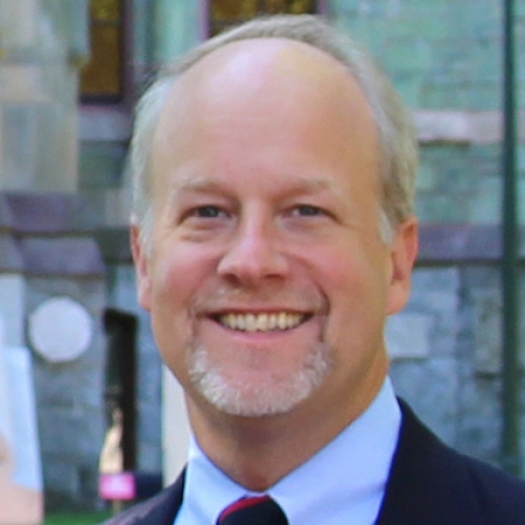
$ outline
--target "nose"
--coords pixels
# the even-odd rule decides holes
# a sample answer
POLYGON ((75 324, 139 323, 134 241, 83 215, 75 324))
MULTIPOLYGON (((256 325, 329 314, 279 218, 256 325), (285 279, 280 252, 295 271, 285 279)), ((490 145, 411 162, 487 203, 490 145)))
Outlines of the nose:
POLYGON ((246 221, 237 228, 218 265, 218 275, 238 285, 249 286, 256 286, 265 280, 282 278, 287 274, 289 265, 286 255, 279 249, 278 234, 275 230, 275 226, 271 222, 265 223, 261 221, 246 221))

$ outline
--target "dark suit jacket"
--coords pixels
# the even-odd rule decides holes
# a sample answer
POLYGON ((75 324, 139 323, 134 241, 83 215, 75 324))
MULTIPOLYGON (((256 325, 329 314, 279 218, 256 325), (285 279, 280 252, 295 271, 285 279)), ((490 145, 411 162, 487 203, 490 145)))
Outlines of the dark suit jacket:
MULTIPOLYGON (((500 470, 457 453, 445 445, 421 423, 405 403, 401 402, 403 419, 399 441, 393 461, 385 494, 376 525, 525 525, 525 481, 508 475, 500 470)), ((143 503, 108 521, 103 525, 171 525, 181 505, 184 479, 183 474, 175 483, 147 502, 143 503)))

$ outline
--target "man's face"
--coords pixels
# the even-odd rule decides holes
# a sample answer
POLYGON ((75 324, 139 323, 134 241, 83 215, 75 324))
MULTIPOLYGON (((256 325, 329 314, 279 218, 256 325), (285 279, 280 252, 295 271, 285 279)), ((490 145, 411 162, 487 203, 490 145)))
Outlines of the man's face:
POLYGON ((178 81, 161 115, 155 135, 152 163, 154 214, 150 252, 141 247, 134 229, 134 248, 138 271, 140 303, 151 312, 154 334, 164 360, 184 387, 190 402, 204 409, 245 416, 258 416, 289 412, 309 407, 347 406, 345 412, 363 409, 380 387, 388 367, 383 341, 383 326, 387 315, 401 309, 406 299, 415 243, 415 225, 411 222, 402 225, 392 247, 381 242, 378 229, 378 157, 376 133, 368 105, 353 79, 332 58, 304 44, 280 40, 255 40, 232 44, 204 58, 178 81))

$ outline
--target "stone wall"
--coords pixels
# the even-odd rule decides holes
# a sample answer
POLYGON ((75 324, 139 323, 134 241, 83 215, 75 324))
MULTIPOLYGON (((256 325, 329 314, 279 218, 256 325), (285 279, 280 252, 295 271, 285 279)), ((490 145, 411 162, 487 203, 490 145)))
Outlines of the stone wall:
POLYGON ((37 413, 43 464, 44 483, 47 509, 90 509, 98 503, 98 462, 106 426, 104 400, 104 380, 105 344, 101 322, 105 303, 105 292, 102 276, 62 275, 51 277, 47 276, 27 277, 27 310, 29 317, 48 299, 58 297, 72 300, 87 310, 92 321, 93 337, 88 349, 79 358, 56 363, 37 354, 34 362, 34 379, 38 402, 37 413))
MULTIPOLYGON (((501 458, 502 401, 501 396, 502 339, 501 328, 502 324, 501 271, 499 264, 501 244, 500 232, 497 226, 422 226, 421 251, 414 274, 412 295, 405 311, 391 318, 387 326, 387 341, 392 359, 392 376, 397 392, 409 402, 420 416, 448 443, 466 453, 497 464, 501 458)), ((525 312, 521 310, 521 340, 525 338, 525 312)), ((520 289, 525 291, 525 268, 522 267, 520 289)), ((521 366, 525 365, 525 352, 521 344, 521 366)), ((525 433, 521 433, 522 450, 525 450, 525 433)), ((525 411, 522 410, 522 428, 525 428, 525 411)))
MULTIPOLYGON (((418 182, 417 211, 422 223, 449 223, 496 224, 500 221, 501 177, 500 159, 503 51, 502 46, 502 3, 498 0, 481 0, 476 2, 395 0, 330 0, 329 16, 340 29, 347 32, 370 50, 391 79, 404 100, 412 108, 422 143, 421 154, 422 165, 418 182)), ((518 119, 520 134, 518 149, 518 165, 522 176, 518 184, 519 195, 525 197, 523 174, 525 170, 525 63, 522 56, 525 45, 525 0, 516 0, 515 16, 518 119)), ((525 212, 522 208, 521 219, 525 223, 525 212)))
MULTIPOLYGON (((476 111, 498 109, 501 103, 502 39, 502 3, 498 0, 481 0, 474 2, 457 2, 453 0, 426 1, 410 0, 330 0, 329 16, 342 30, 347 31, 372 52, 392 79, 408 105, 415 109, 457 109, 463 111, 476 111)), ((517 51, 522 50, 525 36, 525 3, 521 0, 517 0, 516 4, 516 21, 517 51)), ((518 65, 520 78, 524 80, 525 68, 522 60, 518 65)))
POLYGON ((104 268, 97 244, 88 231, 82 229, 78 222, 82 214, 82 205, 77 197, 60 194, 37 194, 0 192, 0 245, 7 249, 0 251, 0 313, 6 321, 6 346, 25 346, 33 351, 33 371, 37 404, 37 416, 42 462, 46 509, 91 508, 97 505, 98 460, 105 430, 104 382, 105 345, 102 316, 106 303, 104 268), (42 327, 35 324, 37 315, 45 305, 56 304, 57 299, 66 305, 42 327), (86 325, 79 326, 75 312, 83 311, 86 325), (63 352, 76 349, 79 343, 78 354, 65 357, 63 352), (77 340, 80 334, 87 337, 85 342, 77 340))
POLYGON ((78 27, 73 21, 76 15, 70 7, 80 5, 77 0, 23 0, 0 0, 0 189, 9 190, 75 192, 77 187, 77 68, 83 49, 85 54, 86 43, 82 41, 82 31, 65 34, 65 28, 78 27))

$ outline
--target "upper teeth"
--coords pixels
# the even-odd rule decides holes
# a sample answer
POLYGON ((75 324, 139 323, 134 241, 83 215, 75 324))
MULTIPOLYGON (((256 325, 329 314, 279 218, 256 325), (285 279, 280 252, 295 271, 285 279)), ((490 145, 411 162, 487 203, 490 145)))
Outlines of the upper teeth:
POLYGON ((260 331, 283 330, 292 328, 300 324, 304 316, 298 313, 294 313, 280 312, 281 313, 239 314, 232 313, 221 315, 218 320, 224 325, 231 329, 251 332, 260 331))

